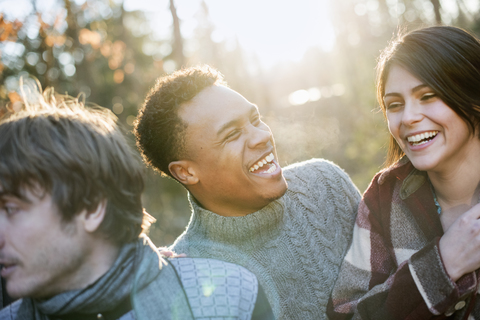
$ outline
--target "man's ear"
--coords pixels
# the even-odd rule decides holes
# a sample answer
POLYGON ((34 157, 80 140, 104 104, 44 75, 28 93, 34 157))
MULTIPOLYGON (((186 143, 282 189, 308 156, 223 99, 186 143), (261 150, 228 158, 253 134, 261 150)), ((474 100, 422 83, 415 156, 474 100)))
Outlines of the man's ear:
POLYGON ((181 183, 185 185, 193 185, 198 183, 199 179, 194 168, 193 167, 191 162, 187 160, 180 160, 178 161, 174 161, 169 164, 169 170, 172 175, 176 179, 181 183))
POLYGON ((84 210, 80 213, 79 217, 81 220, 85 230, 89 233, 93 233, 98 230, 99 227, 103 221, 105 217, 107 201, 105 198, 104 200, 100 201, 96 208, 89 210, 84 210))

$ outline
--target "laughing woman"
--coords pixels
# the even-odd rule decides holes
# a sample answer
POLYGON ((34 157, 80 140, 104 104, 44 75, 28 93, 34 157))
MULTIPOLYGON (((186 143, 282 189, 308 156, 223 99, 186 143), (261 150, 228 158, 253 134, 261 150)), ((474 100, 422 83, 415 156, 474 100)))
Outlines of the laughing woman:
POLYGON ((480 319, 480 303, 478 291, 480 260, 480 193, 480 41, 465 31, 454 27, 439 26, 417 30, 395 40, 384 51, 379 60, 377 80, 377 97, 387 121, 391 136, 386 169, 376 175, 365 193, 360 205, 351 247, 345 258, 328 307, 329 318, 337 319, 480 319))

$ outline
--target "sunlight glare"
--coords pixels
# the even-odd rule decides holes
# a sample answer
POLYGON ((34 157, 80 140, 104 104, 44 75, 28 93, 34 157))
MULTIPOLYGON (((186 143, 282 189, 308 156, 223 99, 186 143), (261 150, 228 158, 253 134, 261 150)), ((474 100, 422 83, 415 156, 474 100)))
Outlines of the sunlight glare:
POLYGON ((310 95, 308 91, 306 90, 298 90, 290 94, 288 99, 291 105, 295 106, 296 105, 302 105, 309 101, 310 99, 310 95))
POLYGON ((303 89, 292 92, 288 97, 288 100, 291 106, 295 106, 302 105, 308 102, 314 102, 324 98, 337 97, 344 95, 346 90, 343 84, 338 83, 331 86, 326 86, 321 88, 313 87, 306 90, 303 89))
MULTIPOLYGON (((335 43, 335 35, 333 26, 330 20, 330 11, 329 4, 331 0, 307 0, 287 1, 265 0, 260 1, 254 0, 231 1, 219 0, 204 0, 208 8, 209 18, 216 28, 211 38, 215 42, 239 43, 246 52, 257 56, 263 67, 270 67, 279 62, 286 61, 300 61, 309 47, 318 47, 325 51, 331 51, 335 43)), ((168 38, 171 31, 172 20, 169 10, 169 0, 125 0, 124 7, 126 11, 141 10, 146 12, 156 33, 168 38)), ((176 0, 175 4, 181 23, 182 36, 189 41, 194 36, 197 25, 197 14, 201 8, 201 0, 180 1, 176 0)))
POLYGON ((260 1, 252 0, 236 1, 236 2, 220 0, 206 0, 211 18, 217 29, 225 38, 237 37, 240 44, 247 52, 256 54, 263 65, 268 67, 281 61, 299 61, 309 47, 319 47, 326 51, 331 51, 335 42, 335 34, 329 16, 328 0, 299 0, 294 2, 269 0, 260 1))

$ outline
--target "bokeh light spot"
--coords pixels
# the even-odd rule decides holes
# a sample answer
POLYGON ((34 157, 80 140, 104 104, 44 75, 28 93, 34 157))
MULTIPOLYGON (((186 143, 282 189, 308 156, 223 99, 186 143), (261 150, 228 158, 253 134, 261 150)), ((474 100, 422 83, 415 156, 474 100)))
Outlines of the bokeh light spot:
POLYGON ((124 74, 123 70, 118 69, 116 70, 115 71, 113 77, 114 82, 117 83, 122 83, 124 79, 124 74))
POLYGON ((64 70, 65 75, 66 75, 70 77, 74 75, 76 71, 76 69, 74 65, 73 64, 69 64, 65 66, 63 70, 64 70))
POLYGON ((126 121, 127 125, 132 126, 133 126, 135 121, 136 117, 132 115, 128 115, 130 116, 127 116, 126 121))
POLYGON ((123 105, 119 103, 115 103, 112 108, 113 112, 118 115, 122 113, 124 109, 123 105))
POLYGON ((163 64, 163 68, 166 73, 171 73, 175 71, 176 69, 176 65, 175 61, 171 60, 165 60, 163 64))
POLYGON ((300 105, 304 104, 309 101, 310 97, 309 92, 306 90, 305 90, 301 89, 303 90, 298 90, 290 94, 288 99, 291 105, 300 105))

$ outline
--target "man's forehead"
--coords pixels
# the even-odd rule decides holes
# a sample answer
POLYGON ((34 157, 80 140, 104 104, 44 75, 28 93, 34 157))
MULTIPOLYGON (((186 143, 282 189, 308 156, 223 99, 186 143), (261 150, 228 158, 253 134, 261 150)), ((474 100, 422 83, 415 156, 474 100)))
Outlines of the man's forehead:
POLYGON ((208 124, 217 130, 226 123, 246 114, 253 112, 258 112, 257 107, 251 103, 238 93, 224 86, 211 86, 203 90, 191 100, 183 105, 179 111, 179 116, 189 125, 193 125, 197 124, 201 126, 208 124))

